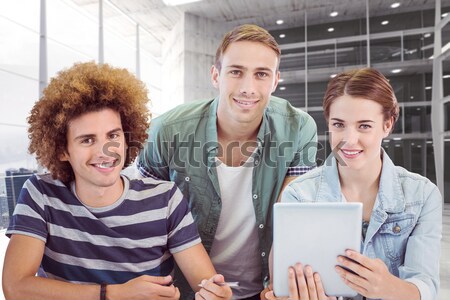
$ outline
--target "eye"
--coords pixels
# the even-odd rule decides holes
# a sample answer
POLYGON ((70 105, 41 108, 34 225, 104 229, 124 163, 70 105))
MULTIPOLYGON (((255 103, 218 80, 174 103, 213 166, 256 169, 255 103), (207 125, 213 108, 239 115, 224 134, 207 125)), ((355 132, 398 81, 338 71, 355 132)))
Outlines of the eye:
POLYGON ((113 140, 118 139, 120 135, 117 133, 113 133, 109 135, 109 139, 113 140))
POLYGON ((340 122, 334 122, 333 124, 332 122, 332 126, 336 128, 344 128, 344 124, 340 122))
POLYGON ((238 76, 241 75, 242 72, 239 70, 231 70, 229 73, 234 76, 238 76))
POLYGON ((372 128, 372 126, 367 124, 361 124, 360 127, 362 129, 368 129, 372 128))
POLYGON ((94 138, 86 138, 81 140, 81 144, 89 145, 94 143, 94 138))
POLYGON ((257 72, 256 74, 258 78, 265 78, 269 76, 269 74, 265 72, 257 72))

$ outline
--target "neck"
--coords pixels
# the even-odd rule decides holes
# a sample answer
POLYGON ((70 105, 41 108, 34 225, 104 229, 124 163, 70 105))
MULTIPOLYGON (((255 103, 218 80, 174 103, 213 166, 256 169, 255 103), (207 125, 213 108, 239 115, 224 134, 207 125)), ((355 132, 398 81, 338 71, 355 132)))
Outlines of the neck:
POLYGON ((376 196, 378 192, 380 176, 381 174, 382 163, 381 159, 374 161, 374 163, 367 165, 363 168, 358 170, 352 169, 338 165, 339 177, 341 185, 342 190, 348 201, 355 200, 351 198, 357 196, 360 200, 359 202, 365 202, 370 200, 375 200, 376 196))
POLYGON ((81 202, 88 206, 93 207, 103 207, 111 205, 117 201, 122 195, 124 190, 124 184, 121 177, 111 186, 104 187, 94 186, 86 186, 79 182, 75 181, 75 185, 76 193, 81 202))

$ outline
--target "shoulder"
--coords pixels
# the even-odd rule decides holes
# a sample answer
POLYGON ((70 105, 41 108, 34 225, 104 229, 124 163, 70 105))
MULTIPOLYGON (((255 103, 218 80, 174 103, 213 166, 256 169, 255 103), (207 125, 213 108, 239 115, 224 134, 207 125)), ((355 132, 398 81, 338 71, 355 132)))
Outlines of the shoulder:
POLYGON ((298 177, 294 180, 285 188, 282 198, 281 202, 291 202, 300 201, 298 202, 310 201, 316 199, 316 195, 322 182, 323 166, 321 166, 310 171, 298 177))
POLYGON ((422 198, 424 201, 432 195, 432 194, 437 195, 440 197, 440 193, 436 185, 427 178, 423 176, 416 173, 411 172, 400 166, 395 166, 395 171, 399 179, 399 181, 406 196, 409 196, 414 199, 416 199, 412 201, 416 201, 420 198, 418 196, 422 195, 422 198))
POLYGON ((139 192, 145 194, 149 196, 153 196, 158 194, 171 193, 176 187, 174 182, 162 180, 152 177, 147 177, 144 178, 129 179, 130 185, 130 190, 135 192, 139 192))
POLYGON ((277 117, 276 116, 298 119, 305 122, 314 121, 312 117, 308 114, 300 109, 295 107, 291 105, 289 101, 275 96, 271 96, 266 111, 269 116, 277 117))
POLYGON ((209 114, 211 105, 213 104, 214 98, 209 100, 201 100, 188 103, 182 104, 157 117, 151 121, 151 127, 160 126, 174 126, 178 124, 183 124, 184 127, 187 122, 193 121, 197 121, 205 117, 209 114))

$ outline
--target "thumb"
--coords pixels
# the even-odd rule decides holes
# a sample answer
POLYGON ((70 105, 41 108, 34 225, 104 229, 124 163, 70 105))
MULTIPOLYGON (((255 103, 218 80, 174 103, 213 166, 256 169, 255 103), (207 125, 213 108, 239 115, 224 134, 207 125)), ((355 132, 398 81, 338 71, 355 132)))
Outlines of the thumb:
POLYGON ((224 276, 220 274, 215 274, 215 275, 211 277, 211 280, 215 283, 224 283, 225 281, 224 276))

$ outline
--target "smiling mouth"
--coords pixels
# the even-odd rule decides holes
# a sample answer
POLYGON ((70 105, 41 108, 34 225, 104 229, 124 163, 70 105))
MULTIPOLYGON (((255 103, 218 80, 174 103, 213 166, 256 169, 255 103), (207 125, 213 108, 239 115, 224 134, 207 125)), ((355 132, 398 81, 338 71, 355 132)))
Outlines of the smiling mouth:
POLYGON ((253 100, 249 101, 243 100, 239 100, 235 98, 233 98, 234 101, 241 105, 246 106, 251 106, 259 102, 259 100, 253 100))
POLYGON ((92 164, 93 166, 101 169, 106 169, 111 168, 117 166, 118 162, 118 160, 113 160, 115 161, 105 162, 104 162, 92 164))

